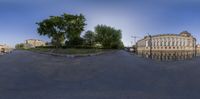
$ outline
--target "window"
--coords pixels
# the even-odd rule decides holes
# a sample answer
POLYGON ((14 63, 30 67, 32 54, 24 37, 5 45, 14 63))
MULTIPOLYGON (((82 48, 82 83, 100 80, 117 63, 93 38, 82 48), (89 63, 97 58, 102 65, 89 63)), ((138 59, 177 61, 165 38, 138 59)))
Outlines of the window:
POLYGON ((172 46, 176 45, 175 44, 173 40, 172 42, 172 46))
POLYGON ((168 46, 170 46, 170 41, 168 41, 168 46))
POLYGON ((177 46, 179 46, 179 42, 177 40, 176 45, 177 46))
POLYGON ((150 46, 147 44, 150 42, 146 41, 146 47, 150 46))
POLYGON ((167 42, 164 42, 164 46, 168 45, 167 44, 167 42))

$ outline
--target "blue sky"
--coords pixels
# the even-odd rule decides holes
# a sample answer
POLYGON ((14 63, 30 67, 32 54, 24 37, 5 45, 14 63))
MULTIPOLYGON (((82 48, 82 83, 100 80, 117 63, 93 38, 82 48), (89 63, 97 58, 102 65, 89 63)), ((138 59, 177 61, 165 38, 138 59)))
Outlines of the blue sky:
POLYGON ((125 45, 130 45, 131 41, 135 41, 130 36, 138 36, 140 40, 142 38, 149 33, 153 35, 163 33, 179 33, 186 30, 190 32, 197 38, 198 42, 200 42, 200 1, 198 0, 0 0, 0 44, 7 44, 13 47, 16 43, 20 43, 27 39, 34 38, 49 41, 48 37, 42 36, 37 35, 37 26, 35 23, 49 17, 53 15, 60 15, 64 13, 77 14, 81 13, 86 16, 87 22, 86 20, 87 25, 85 30, 92 30, 98 24, 102 24, 109 25, 122 30, 123 34, 123 41, 125 45))

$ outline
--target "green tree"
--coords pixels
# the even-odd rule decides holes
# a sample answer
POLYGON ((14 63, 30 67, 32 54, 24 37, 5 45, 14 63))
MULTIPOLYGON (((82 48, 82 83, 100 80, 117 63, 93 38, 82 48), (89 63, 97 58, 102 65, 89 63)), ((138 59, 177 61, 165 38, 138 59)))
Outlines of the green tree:
POLYGON ((95 38, 96 36, 94 32, 92 31, 87 31, 83 37, 85 42, 85 45, 89 47, 94 47, 95 43, 95 38))
POLYGON ((17 49, 24 49, 25 45, 22 43, 18 44, 16 44, 15 47, 17 49))
POLYGON ((100 43, 103 47, 104 48, 119 48, 123 47, 123 44, 121 40, 122 37, 121 30, 118 30, 112 27, 104 25, 99 25, 95 27, 95 31, 97 35, 96 36, 96 41, 100 43))
POLYGON ((70 42, 75 40, 74 39, 80 38, 80 35, 83 30, 84 32, 85 21, 86 21, 85 17, 82 14, 78 15, 64 14, 60 16, 50 16, 50 18, 49 18, 37 23, 38 27, 37 29, 39 34, 42 35, 46 35, 50 38, 52 39, 52 44, 53 44, 57 47, 61 47, 64 43, 65 40, 70 41, 70 42))
POLYGON ((70 39, 72 40, 68 41, 65 42, 66 46, 66 47, 70 48, 68 47, 73 48, 82 48, 83 46, 84 39, 80 37, 76 37, 78 38, 70 39))

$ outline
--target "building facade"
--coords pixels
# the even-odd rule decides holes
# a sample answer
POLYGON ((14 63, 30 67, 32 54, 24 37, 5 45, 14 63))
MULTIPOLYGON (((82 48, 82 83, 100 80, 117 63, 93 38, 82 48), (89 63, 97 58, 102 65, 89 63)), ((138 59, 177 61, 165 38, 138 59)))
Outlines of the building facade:
POLYGON ((198 44, 196 48, 197 52, 197 53, 200 57, 200 44, 198 44))
POLYGON ((0 53, 3 53, 10 52, 11 49, 6 45, 0 45, 0 53))
POLYGON ((146 57, 149 57, 163 59, 173 59, 181 58, 181 59, 185 57, 191 56, 191 58, 196 51, 196 38, 195 38, 191 35, 192 34, 186 31, 184 31, 178 34, 163 34, 150 36, 146 36, 142 39, 140 40, 136 43, 137 49, 137 53, 140 55, 146 55, 146 57))
POLYGON ((42 41, 43 40, 33 39, 28 39, 30 40, 26 40, 25 43, 26 47, 31 48, 32 48, 40 46, 46 46, 46 42, 42 41))

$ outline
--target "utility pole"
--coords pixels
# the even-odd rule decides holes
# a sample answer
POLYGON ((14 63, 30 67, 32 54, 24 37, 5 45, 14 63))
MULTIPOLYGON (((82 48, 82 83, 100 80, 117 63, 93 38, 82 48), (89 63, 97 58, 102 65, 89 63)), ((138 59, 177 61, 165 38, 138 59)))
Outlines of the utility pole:
POLYGON ((137 43, 137 38, 140 38, 136 36, 132 36, 130 37, 134 39, 134 44, 133 49, 134 47, 134 52, 137 53, 137 48, 136 41, 137 43))
POLYGON ((196 39, 194 42, 195 47, 194 45, 195 51, 195 56, 197 56, 197 49, 198 45, 196 43, 196 39))
POLYGON ((135 39, 134 40, 135 46, 136 44, 137 38, 140 38, 136 36, 132 36, 130 37, 135 39))
POLYGON ((131 40, 131 44, 130 47, 134 46, 133 45, 133 42, 131 40))

